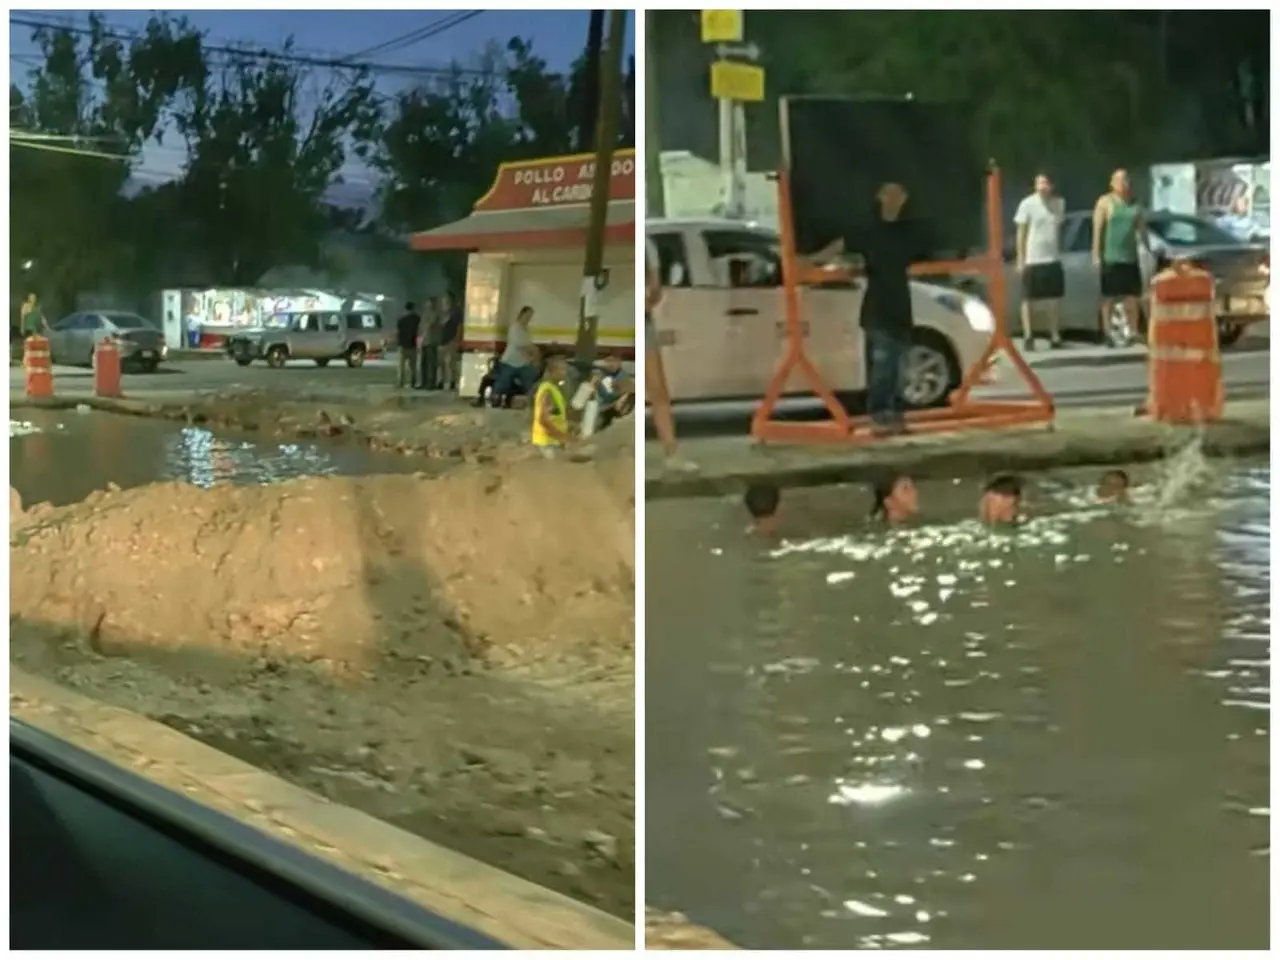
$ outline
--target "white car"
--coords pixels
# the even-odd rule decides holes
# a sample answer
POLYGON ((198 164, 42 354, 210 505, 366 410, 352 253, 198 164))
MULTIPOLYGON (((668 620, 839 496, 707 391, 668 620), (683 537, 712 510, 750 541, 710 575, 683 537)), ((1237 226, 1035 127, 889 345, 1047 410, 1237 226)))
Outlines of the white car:
MULTIPOLYGON (((658 252, 664 296, 656 317, 667 377, 674 402, 761 400, 780 361, 785 343, 785 307, 779 237, 773 230, 755 224, 716 218, 648 220, 646 233, 658 252)), ((951 288, 915 281, 910 282, 915 325, 902 388, 902 399, 910 409, 942 405, 986 348, 994 327, 994 316, 983 300, 951 288)), ((858 280, 803 288, 800 292, 808 355, 833 391, 846 403, 859 403, 868 383, 863 332, 858 324, 864 283, 858 280)), ((795 396, 813 393, 799 374, 793 374, 784 393, 795 396)))

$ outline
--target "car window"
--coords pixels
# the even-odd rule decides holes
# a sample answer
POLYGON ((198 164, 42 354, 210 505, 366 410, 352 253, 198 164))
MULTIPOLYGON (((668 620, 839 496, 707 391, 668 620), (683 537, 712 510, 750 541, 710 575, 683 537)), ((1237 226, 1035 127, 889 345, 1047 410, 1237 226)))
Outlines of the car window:
POLYGON ((318 332, 320 328, 320 316, 317 314, 298 314, 295 318, 294 329, 300 332, 318 332))
POLYGON ((326 332, 333 332, 342 330, 342 319, 341 315, 334 313, 322 315, 322 329, 326 332))
POLYGON ((369 313, 351 313, 346 315, 347 328, 350 330, 373 330, 380 329, 382 325, 382 319, 380 315, 369 313))
POLYGON ((687 287, 691 285, 691 280, 686 247, 683 234, 677 232, 649 233, 649 239, 657 251, 659 262, 658 266, 661 283, 665 287, 687 287))
POLYGON ((82 318, 81 314, 72 314, 61 319, 52 325, 51 329, 58 331, 67 331, 77 329, 79 323, 82 318))
POLYGON ((1074 253, 1087 253, 1091 251, 1093 227, 1092 216, 1081 216, 1068 219, 1063 224, 1063 235, 1061 239, 1061 247, 1065 252, 1074 253))
POLYGON ((708 230, 704 236, 718 284, 741 288, 777 287, 782 283, 782 269, 778 239, 773 235, 751 231, 733 230, 708 230))
POLYGON ((144 318, 136 314, 120 313, 111 313, 106 315, 112 324, 121 329, 144 329, 152 326, 144 318))
POLYGON ((1210 222, 1189 216, 1165 216, 1152 218, 1149 222, 1150 231, 1171 246, 1183 246, 1238 245, 1241 241, 1232 234, 1210 222))
POLYGON ((105 324, 103 318, 98 315, 83 315, 79 329, 84 329, 91 330, 104 328, 105 324))

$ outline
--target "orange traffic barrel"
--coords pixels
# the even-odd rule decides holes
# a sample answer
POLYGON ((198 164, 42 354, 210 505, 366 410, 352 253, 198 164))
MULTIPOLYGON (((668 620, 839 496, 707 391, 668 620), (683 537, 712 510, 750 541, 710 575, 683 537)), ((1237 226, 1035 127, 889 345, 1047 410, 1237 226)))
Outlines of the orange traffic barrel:
POLYGON ((1212 275, 1184 260, 1156 275, 1151 284, 1151 306, 1148 342, 1148 396, 1145 412, 1155 420, 1181 424, 1209 422, 1222 418, 1224 395, 1215 308, 1215 289, 1212 275))
POLYGON ((93 366, 95 394, 99 397, 121 397, 121 362, 118 344, 113 337, 107 337, 97 343, 93 355, 93 366))
POLYGON ((46 338, 38 334, 31 334, 24 342, 24 352, 23 365, 25 373, 25 392, 28 397, 37 398, 46 398, 54 396, 54 389, 50 345, 46 338))

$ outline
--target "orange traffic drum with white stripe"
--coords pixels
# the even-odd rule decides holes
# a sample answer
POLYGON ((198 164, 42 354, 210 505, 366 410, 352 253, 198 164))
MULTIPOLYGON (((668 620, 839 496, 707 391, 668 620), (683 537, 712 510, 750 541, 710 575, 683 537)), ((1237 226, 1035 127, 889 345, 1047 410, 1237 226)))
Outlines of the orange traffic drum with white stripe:
POLYGON ((1208 422, 1221 419, 1224 403, 1223 387, 1215 308, 1215 289, 1212 275, 1188 262, 1183 261, 1159 273, 1151 282, 1151 305, 1148 342, 1148 415, 1159 421, 1183 424, 1208 422))

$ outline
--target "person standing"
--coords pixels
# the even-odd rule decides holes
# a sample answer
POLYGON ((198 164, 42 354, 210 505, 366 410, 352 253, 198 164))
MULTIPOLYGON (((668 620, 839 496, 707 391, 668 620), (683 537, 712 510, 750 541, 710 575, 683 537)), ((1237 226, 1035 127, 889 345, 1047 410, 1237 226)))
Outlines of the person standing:
POLYGON ((1016 266, 1021 279, 1021 314, 1024 344, 1027 351, 1036 349, 1032 321, 1033 310, 1042 304, 1049 318, 1051 349, 1062 347, 1059 324, 1061 300, 1065 291, 1065 275, 1060 259, 1060 233, 1065 211, 1063 199, 1054 195, 1051 179, 1043 172, 1035 178, 1033 192, 1020 202, 1014 217, 1016 228, 1016 266))
POLYGON ((561 386, 567 376, 568 368, 564 355, 553 353, 546 356, 545 373, 534 394, 531 430, 531 443, 545 458, 552 459, 569 445, 571 437, 567 416, 567 403, 561 386))
POLYGON ((1146 229, 1142 207, 1132 198, 1127 171, 1118 168, 1110 177, 1110 190, 1096 201, 1093 217, 1092 262, 1099 268, 1101 297, 1101 331, 1104 344, 1112 343, 1108 333, 1117 300, 1121 305, 1125 320, 1125 345, 1132 339, 1139 327, 1138 301, 1144 289, 1139 256, 1139 244, 1146 244, 1146 229))
POLYGON ((442 388, 449 391, 457 391, 459 384, 459 368, 460 348, 464 319, 462 306, 459 300, 451 294, 445 294, 442 300, 442 310, 443 316, 440 339, 439 359, 442 388))
POLYGON ((418 336, 419 346, 419 374, 417 388, 421 390, 438 390, 439 374, 439 351, 442 323, 439 297, 430 297, 423 312, 418 336))
POLYGON ((868 406, 875 436, 887 436, 905 433, 907 429, 901 397, 903 370, 911 344, 914 322, 908 271, 911 263, 925 260, 928 253, 921 228, 904 210, 910 195, 904 186, 895 182, 885 182, 876 192, 876 209, 871 221, 854 236, 837 238, 809 259, 820 265, 837 257, 848 247, 862 256, 866 283, 859 319, 864 335, 869 363, 868 406))
POLYGON ((20 307, 20 326, 24 337, 41 334, 48 328, 36 293, 30 292, 20 307))
POLYGON ((405 304, 405 313, 396 321, 396 330, 398 354, 397 388, 402 389, 407 385, 413 386, 417 369, 417 346, 421 317, 417 314, 414 303, 410 301, 405 304))
POLYGON ((696 465, 679 457, 670 393, 665 373, 654 315, 663 295, 660 273, 660 259, 656 246, 646 237, 646 275, 644 332, 645 340, 645 366, 646 400, 651 406, 655 430, 663 451, 667 468, 689 472, 697 469, 696 465))

